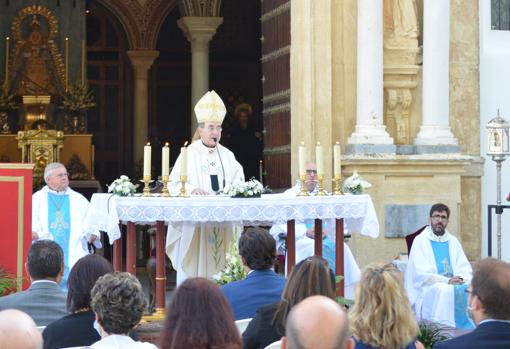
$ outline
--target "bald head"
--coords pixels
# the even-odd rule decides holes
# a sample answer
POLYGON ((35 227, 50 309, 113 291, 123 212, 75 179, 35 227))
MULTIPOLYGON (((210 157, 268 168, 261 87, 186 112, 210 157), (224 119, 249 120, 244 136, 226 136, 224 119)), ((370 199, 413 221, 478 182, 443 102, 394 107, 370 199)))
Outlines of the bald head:
POLYGON ((42 349, 43 345, 43 340, 41 334, 32 318, 22 311, 11 309, 0 311, 0 349, 42 349))
POLYGON ((349 339, 347 314, 337 303, 329 298, 322 296, 312 296, 307 298, 294 307, 292 309, 287 320, 286 329, 286 336, 282 340, 282 348, 291 349, 346 349, 353 348, 353 341, 349 339))

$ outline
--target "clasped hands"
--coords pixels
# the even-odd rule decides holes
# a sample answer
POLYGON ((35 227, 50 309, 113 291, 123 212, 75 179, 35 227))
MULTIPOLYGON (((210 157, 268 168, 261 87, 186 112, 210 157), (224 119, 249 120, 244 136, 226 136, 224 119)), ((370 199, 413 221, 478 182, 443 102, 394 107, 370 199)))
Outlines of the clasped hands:
POLYGON ((453 276, 455 277, 450 278, 448 282, 448 284, 455 285, 460 285, 464 283, 464 281, 462 277, 458 276, 453 276))
MULTIPOLYGON (((306 236, 312 239, 314 239, 315 235, 315 229, 313 228, 311 228, 306 231, 306 236)), ((323 229, 322 234, 322 238, 323 240, 326 236, 326 233, 323 229)))

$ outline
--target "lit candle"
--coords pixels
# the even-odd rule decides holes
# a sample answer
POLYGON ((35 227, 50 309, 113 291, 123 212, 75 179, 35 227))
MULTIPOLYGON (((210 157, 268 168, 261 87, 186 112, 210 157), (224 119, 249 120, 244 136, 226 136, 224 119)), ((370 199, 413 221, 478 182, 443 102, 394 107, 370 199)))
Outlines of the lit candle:
POLYGON ((82 56, 81 59, 81 84, 83 85, 85 84, 85 80, 86 62, 86 51, 85 40, 82 40, 81 45, 82 56))
POLYGON ((7 87, 8 79, 8 73, 9 67, 8 69, 9 62, 9 58, 10 42, 10 38, 8 35, 6 38, 5 61, 5 84, 7 87))
POLYGON ((324 175, 324 170, 323 153, 322 144, 321 146, 320 142, 317 142, 315 149, 316 153, 316 157, 317 173, 319 175, 324 175))
POLYGON ((337 177, 341 177, 341 159, 340 161, 341 148, 340 143, 337 141, 334 146, 333 148, 334 160, 333 167, 334 165, 334 176, 337 177))
POLYGON ((162 178, 169 175, 169 154, 170 156, 169 147, 169 143, 165 143, 165 145, 162 149, 162 178))
POLYGON ((187 146, 188 142, 186 141, 183 147, 181 147, 181 176, 187 176, 187 167, 188 159, 187 146))
POLYGON ((144 178, 146 177, 150 177, 151 175, 151 146, 148 142, 146 146, 144 146, 144 159, 143 174, 144 178))
POLYGON ((306 168, 305 145, 303 140, 299 146, 298 150, 299 170, 299 176, 304 176, 306 173, 306 168))
POLYGON ((65 83, 66 91, 68 88, 68 79, 69 77, 68 73, 69 69, 68 70, 69 62, 69 38, 67 37, 65 37, 65 83))

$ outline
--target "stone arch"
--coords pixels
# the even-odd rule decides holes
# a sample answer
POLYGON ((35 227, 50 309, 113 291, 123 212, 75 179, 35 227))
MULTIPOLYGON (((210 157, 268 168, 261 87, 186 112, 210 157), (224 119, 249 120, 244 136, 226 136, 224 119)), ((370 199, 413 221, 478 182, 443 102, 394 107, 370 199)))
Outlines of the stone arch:
POLYGON ((135 49, 144 47, 141 37, 139 19, 138 21, 134 14, 138 13, 139 14, 143 12, 142 6, 135 0, 127 0, 125 6, 116 1, 102 0, 94 0, 98 3, 111 12, 117 18, 125 32, 129 45, 129 49, 135 49))
POLYGON ((148 23, 152 24, 147 27, 145 38, 147 45, 151 50, 156 48, 160 30, 169 13, 177 6, 177 0, 162 1, 156 0, 152 0, 149 2, 158 3, 151 12, 151 14, 148 23))

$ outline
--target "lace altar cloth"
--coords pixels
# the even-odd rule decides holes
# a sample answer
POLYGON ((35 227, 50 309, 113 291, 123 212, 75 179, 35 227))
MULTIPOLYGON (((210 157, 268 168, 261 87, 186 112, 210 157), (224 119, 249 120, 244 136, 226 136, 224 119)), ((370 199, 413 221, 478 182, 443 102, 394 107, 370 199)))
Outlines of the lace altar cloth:
POLYGON ((111 243, 120 237, 119 222, 133 222, 137 224, 151 224, 157 221, 163 221, 167 223, 234 222, 245 225, 266 225, 281 224, 293 219, 297 222, 316 218, 325 219, 344 218, 345 226, 349 232, 354 232, 375 238, 379 235, 379 222, 370 196, 362 195, 291 197, 283 194, 268 194, 258 198, 233 198, 226 196, 194 196, 187 198, 169 197, 144 197, 140 196, 122 197, 109 194, 94 194, 85 219, 84 226, 85 233, 101 230, 107 232, 111 243))

